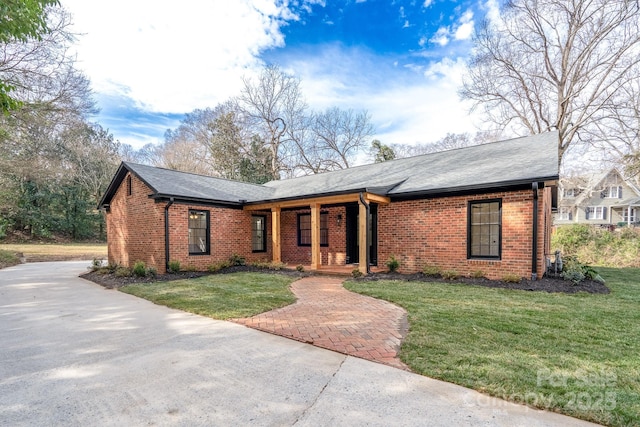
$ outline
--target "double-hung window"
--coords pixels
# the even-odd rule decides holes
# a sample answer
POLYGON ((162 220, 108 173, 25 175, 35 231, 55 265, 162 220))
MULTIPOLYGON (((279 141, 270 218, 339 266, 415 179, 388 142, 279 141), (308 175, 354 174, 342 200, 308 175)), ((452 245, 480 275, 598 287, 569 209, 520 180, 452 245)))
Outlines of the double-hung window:
POLYGON ((558 215, 558 219, 561 220, 571 220, 573 219, 573 215, 572 208, 570 207, 560 207, 559 210, 558 215))
POLYGON ((636 210, 635 208, 631 208, 629 213, 629 208, 624 208, 623 211, 623 218, 624 222, 626 222, 635 223, 635 222, 637 218, 636 214, 636 210))
POLYGON ((585 215, 587 220, 602 220, 606 219, 607 208, 603 206, 590 206, 585 209, 585 215))
POLYGON ((189 254, 192 255, 206 255, 210 254, 210 230, 209 211, 189 210, 188 225, 188 232, 189 254))
POLYGON ((487 201, 473 201, 469 202, 468 211, 468 258, 494 258, 499 259, 501 256, 501 200, 489 200, 487 201))
POLYGON ((252 218, 252 252, 266 252, 266 216, 262 216, 254 215, 252 218))
MULTIPOLYGON (((298 214, 298 246, 311 246, 311 214, 298 214)), ((321 212, 320 217, 320 246, 328 246, 328 212, 321 212)))

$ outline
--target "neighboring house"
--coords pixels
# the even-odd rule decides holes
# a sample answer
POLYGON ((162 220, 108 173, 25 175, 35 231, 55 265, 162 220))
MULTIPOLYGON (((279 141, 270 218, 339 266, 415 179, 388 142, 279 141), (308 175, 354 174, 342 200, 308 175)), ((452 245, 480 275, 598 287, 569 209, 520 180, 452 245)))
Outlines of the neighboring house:
POLYGON ((616 169, 611 170, 595 175, 587 177, 574 177, 561 180, 559 188, 559 206, 555 218, 555 226, 577 223, 597 225, 605 227, 620 226, 637 226, 640 222, 640 190, 630 181, 625 179, 623 175, 616 169))
POLYGON ((465 274, 481 271, 489 278, 500 278, 507 274, 538 278, 542 276, 550 244, 552 192, 558 181, 557 131, 539 135, 356 167, 333 172, 269 182, 261 186, 124 162, 120 166, 100 203, 106 214, 109 262, 129 266, 140 260, 164 273, 169 261, 179 261, 183 267, 204 270, 210 265, 238 254, 250 261, 269 260, 295 265, 308 265, 314 270, 329 265, 352 265, 367 273, 371 264, 382 266, 393 255, 400 261, 400 272, 416 272, 428 265, 465 274))

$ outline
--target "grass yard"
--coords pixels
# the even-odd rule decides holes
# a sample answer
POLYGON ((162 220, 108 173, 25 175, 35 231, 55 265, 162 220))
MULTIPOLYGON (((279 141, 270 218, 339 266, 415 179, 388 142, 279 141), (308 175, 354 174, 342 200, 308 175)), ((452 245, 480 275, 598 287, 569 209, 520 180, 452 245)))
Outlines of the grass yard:
POLYGON ((221 320, 248 317, 288 305, 296 301, 293 293, 289 290, 289 286, 295 279, 291 277, 277 274, 251 273, 234 273, 228 274, 211 275, 193 279, 130 285, 120 288, 121 291, 146 299, 158 304, 221 320))
POLYGON ((16 253, 12 251, 8 251, 6 250, 0 249, 0 269, 3 268, 19 264, 20 260, 16 253))
POLYGON ((95 258, 107 259, 107 247, 106 243, 78 243, 56 244, 44 244, 22 243, 12 244, 0 244, 0 250, 13 253, 21 253, 26 258, 28 262, 51 261, 82 260, 91 260, 95 258))
POLYGON ((617 426, 640 425, 640 269, 614 269, 600 268, 601 273, 611 291, 609 295, 575 294, 554 294, 489 288, 455 284, 427 283, 391 281, 344 283, 347 289, 396 303, 407 310, 411 329, 401 349, 400 357, 414 372, 465 386, 505 399, 603 424, 617 426))

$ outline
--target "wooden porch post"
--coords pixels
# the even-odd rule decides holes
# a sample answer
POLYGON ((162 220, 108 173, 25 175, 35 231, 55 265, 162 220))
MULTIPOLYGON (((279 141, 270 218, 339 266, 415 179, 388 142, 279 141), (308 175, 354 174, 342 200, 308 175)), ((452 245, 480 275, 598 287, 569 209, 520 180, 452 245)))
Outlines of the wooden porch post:
POLYGON ((272 257, 274 263, 278 263, 282 262, 281 253, 281 207, 274 207, 271 209, 272 215, 272 257))
POLYGON ((321 264, 320 237, 320 204, 314 203, 310 205, 311 211, 311 270, 317 270, 320 268, 321 264))
POLYGON ((367 271, 368 251, 368 241, 367 237, 368 233, 367 226, 367 209, 365 205, 361 202, 359 202, 358 228, 359 246, 359 265, 358 270, 366 275, 367 271))

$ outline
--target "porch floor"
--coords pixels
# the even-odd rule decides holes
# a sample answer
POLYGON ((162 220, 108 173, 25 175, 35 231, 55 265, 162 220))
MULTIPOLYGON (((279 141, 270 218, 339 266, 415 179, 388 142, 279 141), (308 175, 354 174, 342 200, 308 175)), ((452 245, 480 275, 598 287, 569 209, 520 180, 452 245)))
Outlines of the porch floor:
MULTIPOLYGON (((308 272, 312 272, 316 274, 323 275, 346 277, 351 277, 353 270, 358 268, 358 264, 349 264, 345 265, 323 265, 317 270, 312 270, 310 265, 303 265, 304 271, 308 272)), ((375 266, 371 266, 370 271, 374 273, 383 272, 387 270, 382 267, 375 266)), ((288 265, 287 268, 295 269, 296 266, 288 265)))

